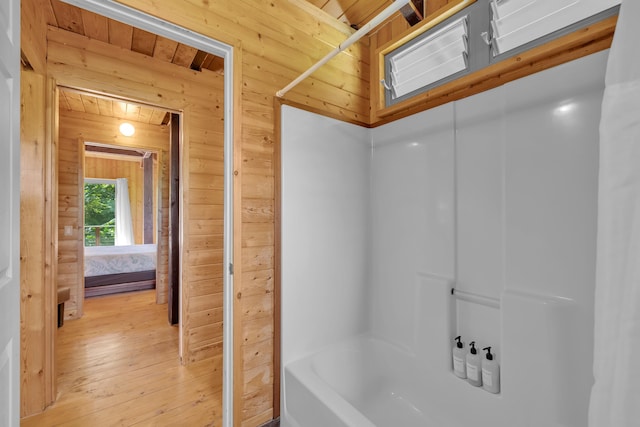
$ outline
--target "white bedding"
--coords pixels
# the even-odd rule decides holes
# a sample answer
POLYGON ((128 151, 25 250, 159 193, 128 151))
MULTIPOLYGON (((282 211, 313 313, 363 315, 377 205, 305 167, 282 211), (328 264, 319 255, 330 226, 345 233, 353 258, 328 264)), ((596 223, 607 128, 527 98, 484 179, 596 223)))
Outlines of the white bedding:
POLYGON ((84 247, 85 258, 84 263, 85 277, 105 275, 109 274, 155 270, 156 266, 156 244, 145 244, 143 245, 117 246, 106 246, 84 247))

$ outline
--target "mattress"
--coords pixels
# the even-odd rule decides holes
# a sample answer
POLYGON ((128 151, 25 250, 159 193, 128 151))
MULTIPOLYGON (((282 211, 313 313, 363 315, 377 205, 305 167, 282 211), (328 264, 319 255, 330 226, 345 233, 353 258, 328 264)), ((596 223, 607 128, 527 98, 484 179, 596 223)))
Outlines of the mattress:
POLYGON ((98 276, 112 274, 155 270, 156 266, 156 244, 146 244, 144 245, 116 246, 105 246, 85 247, 85 258, 84 263, 85 277, 98 276))

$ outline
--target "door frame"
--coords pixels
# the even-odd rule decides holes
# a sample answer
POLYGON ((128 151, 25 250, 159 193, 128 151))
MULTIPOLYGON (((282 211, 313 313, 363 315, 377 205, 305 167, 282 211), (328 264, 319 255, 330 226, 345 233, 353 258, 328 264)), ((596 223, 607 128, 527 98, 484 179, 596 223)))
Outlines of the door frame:
MULTIPOLYGON (((233 275, 234 249, 234 156, 234 134, 235 122, 241 118, 234 115, 234 47, 230 45, 197 33, 111 0, 61 0, 64 2, 173 40, 196 48, 220 57, 224 59, 224 182, 224 205, 223 296, 223 378, 222 409, 223 427, 233 427, 233 366, 234 358, 233 325, 234 279, 233 275)), ((181 242, 185 227, 181 222, 180 231, 181 242)), ((184 169, 179 174, 184 174, 184 169)), ((183 208, 181 200, 181 212, 183 208)))
POLYGON ((19 427, 20 413, 20 379, 21 365, 20 312, 21 296, 20 255, 20 199, 21 189, 20 185, 21 113, 20 26, 20 1, 11 0, 0 5, 0 24, 4 29, 0 35, 0 80, 2 87, 2 98, 0 107, 3 115, 0 149, 4 160, 2 164, 2 184, 7 191, 2 191, 2 197, 8 197, 0 208, 0 230, 3 234, 3 240, 0 244, 0 316, 2 323, 0 327, 0 425, 19 427))

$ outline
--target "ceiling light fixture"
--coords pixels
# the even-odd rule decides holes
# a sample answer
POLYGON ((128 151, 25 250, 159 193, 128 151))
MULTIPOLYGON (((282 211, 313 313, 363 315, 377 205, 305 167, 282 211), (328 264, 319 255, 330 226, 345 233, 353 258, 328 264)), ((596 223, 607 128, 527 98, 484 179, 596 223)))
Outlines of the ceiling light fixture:
POLYGON ((135 129, 133 125, 125 122, 120 125, 119 129, 121 134, 128 137, 132 136, 135 132, 135 129))

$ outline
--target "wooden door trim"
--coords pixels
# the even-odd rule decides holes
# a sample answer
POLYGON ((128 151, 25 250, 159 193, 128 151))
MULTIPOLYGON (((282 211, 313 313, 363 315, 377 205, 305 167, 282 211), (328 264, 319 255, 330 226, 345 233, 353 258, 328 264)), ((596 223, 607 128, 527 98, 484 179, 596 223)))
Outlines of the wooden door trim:
POLYGON ((168 318, 171 325, 178 324, 180 320, 180 273, 181 269, 179 251, 180 253, 180 223, 181 219, 180 212, 180 192, 181 181, 180 177, 181 171, 180 165, 181 159, 180 146, 182 121, 180 115, 176 113, 171 113, 171 119, 170 123, 171 129, 170 134, 169 157, 169 230, 168 279, 167 289, 168 301, 168 318))

